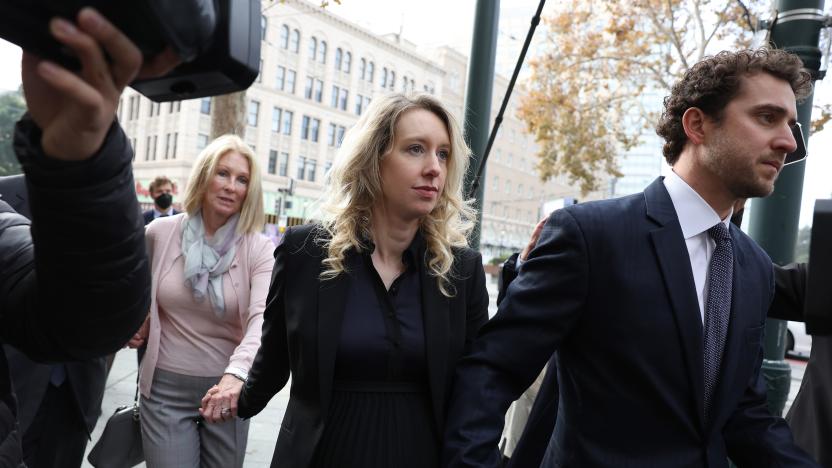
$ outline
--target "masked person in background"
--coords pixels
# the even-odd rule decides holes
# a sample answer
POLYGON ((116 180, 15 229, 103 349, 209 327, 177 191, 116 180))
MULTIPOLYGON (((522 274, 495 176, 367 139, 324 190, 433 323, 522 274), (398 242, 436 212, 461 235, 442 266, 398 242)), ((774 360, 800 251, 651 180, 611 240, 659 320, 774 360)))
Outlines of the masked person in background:
POLYGON ((174 185, 168 177, 164 176, 158 176, 150 183, 149 192, 151 197, 154 201, 154 205, 152 209, 148 210, 143 213, 145 225, 149 224, 150 222, 159 217, 174 215, 180 212, 172 207, 173 199, 172 193, 174 185))

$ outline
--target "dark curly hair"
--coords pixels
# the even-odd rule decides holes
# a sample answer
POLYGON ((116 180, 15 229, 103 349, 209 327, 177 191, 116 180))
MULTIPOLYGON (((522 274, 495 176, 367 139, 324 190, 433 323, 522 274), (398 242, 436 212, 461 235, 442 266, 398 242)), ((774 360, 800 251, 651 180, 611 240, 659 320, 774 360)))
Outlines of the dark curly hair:
POLYGON ((764 72, 789 83, 798 100, 802 100, 811 93, 812 85, 810 74, 803 69, 803 64, 797 56, 779 49, 761 48, 734 52, 724 51, 714 56, 703 59, 688 70, 680 81, 672 87, 671 94, 664 99, 664 109, 656 128, 656 133, 664 139, 663 154, 669 164, 674 165, 688 140, 682 125, 682 117, 686 110, 692 107, 700 108, 706 115, 719 122, 727 104, 739 93, 742 77, 764 72))

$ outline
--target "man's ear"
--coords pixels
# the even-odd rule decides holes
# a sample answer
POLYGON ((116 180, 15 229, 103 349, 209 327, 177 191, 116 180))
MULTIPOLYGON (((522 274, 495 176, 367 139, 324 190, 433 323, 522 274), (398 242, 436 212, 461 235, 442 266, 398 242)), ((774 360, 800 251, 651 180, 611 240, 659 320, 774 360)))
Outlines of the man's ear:
POLYGON ((703 143, 705 139, 706 129, 706 123, 708 118, 702 110, 696 107, 691 107, 686 110, 682 117, 682 125, 687 137, 690 142, 698 145, 703 143))

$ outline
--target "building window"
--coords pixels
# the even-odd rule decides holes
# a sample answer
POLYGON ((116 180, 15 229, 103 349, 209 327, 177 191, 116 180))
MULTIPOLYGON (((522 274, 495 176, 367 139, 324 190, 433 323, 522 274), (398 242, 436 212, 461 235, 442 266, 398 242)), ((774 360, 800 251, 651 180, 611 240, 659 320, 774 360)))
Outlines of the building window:
POLYGON ((312 160, 310 159, 307 163, 307 167, 306 180, 313 181, 315 181, 316 177, 316 164, 317 166, 316 160, 312 160))
POLYGON ((203 114, 210 115, 211 111, 211 99, 210 97, 206 97, 201 99, 200 108, 200 112, 203 114))
POLYGON ((313 119, 311 120, 310 139, 314 142, 318 142, 319 138, 320 119, 313 119))
POLYGON ((297 53, 299 52, 300 42, 300 33, 298 29, 294 29, 291 34, 289 47, 292 52, 297 53))
POLYGON ((197 150, 200 151, 205 148, 208 144, 208 142, 209 136, 205 134, 198 134, 197 137, 197 150))
POLYGON ((388 69, 385 67, 383 67, 381 76, 380 85, 383 89, 387 87, 388 79, 388 69))
POLYGON ((295 91, 296 73, 294 70, 287 70, 286 87, 285 91, 294 95, 295 91))
POLYGON ((153 138, 152 148, 151 152, 151 156, 152 160, 156 160, 157 149, 158 135, 154 135, 153 138))
POLYGON ((326 41, 321 40, 320 43, 318 53, 318 59, 319 63, 324 64, 326 63, 327 45, 326 41))
POLYGON ((340 147, 344 138, 345 133, 346 129, 344 126, 339 126, 338 129, 337 142, 337 146, 340 147))
POLYGON ((304 180, 305 171, 306 159, 305 157, 299 155, 298 160, 296 178, 299 180, 304 180))
POLYGON ((323 81, 316 78, 315 83, 315 87, 314 91, 315 101, 320 103, 322 102, 323 90, 323 81))
POLYGON ((371 83, 374 81, 374 61, 373 63, 372 61, 368 63, 367 68, 367 81, 371 83))
POLYGON ((408 84, 408 80, 406 75, 404 75, 402 81, 402 91, 403 93, 407 93, 408 84))
POLYGON ((304 115, 302 117, 301 132, 300 136, 301 140, 308 140, 309 138, 309 130, 311 117, 304 115))
POLYGON ((291 135, 292 130, 293 112, 291 111, 283 111, 283 134, 287 135, 291 135))
POLYGON ((359 94, 357 94, 355 100, 355 114, 360 116, 362 114, 363 110, 363 96, 359 94))
POLYGON ((396 76, 396 72, 391 70, 389 80, 388 87, 390 91, 394 91, 395 89, 395 82, 396 76))
POLYGON ((318 45, 316 37, 312 36, 310 39, 308 53, 308 58, 313 61, 315 60, 317 52, 317 45, 318 45))
POLYGON ((170 133, 166 134, 166 141, 164 157, 165 160, 169 159, 170 154, 172 147, 172 135, 173 134, 170 133))
POLYGON ((175 134, 174 132, 173 142, 173 146, 171 155, 171 159, 175 159, 176 157, 178 138, 178 132, 176 132, 175 134))
POLYGON ((304 97, 311 100, 312 98, 314 82, 314 78, 310 76, 307 76, 305 84, 304 97))
POLYGON ((336 49, 334 57, 334 68, 336 71, 340 71, 342 66, 343 52, 341 48, 336 48, 336 49))
POLYGON ((496 190, 500 189, 499 188, 499 182, 500 180, 498 176, 494 176, 493 181, 493 188, 496 190))
POLYGON ((339 106, 341 110, 345 111, 347 110, 348 90, 344 88, 341 92, 340 99, 340 106, 339 106))
POLYGON ((268 23, 265 15, 261 15, 261 41, 266 41, 267 25, 268 23))
POLYGON ((280 90, 284 90, 286 73, 286 68, 282 66, 278 66, 277 69, 275 85, 276 89, 280 90))
POLYGON ((150 159, 151 142, 152 140, 151 136, 148 136, 147 139, 146 144, 145 161, 149 161, 150 159))
POLYGON ((247 124, 254 127, 257 126, 258 121, 259 107, 259 102, 252 99, 249 103, 247 117, 247 124))
POLYGON ((289 45, 289 33, 290 31, 288 26, 284 24, 281 28, 280 39, 279 45, 284 49, 288 49, 289 45))
POLYGON ((268 165, 267 170, 269 174, 275 174, 276 172, 277 160, 277 151, 275 150, 270 150, 269 153, 268 165))
POLYGON ((344 55, 344 60, 342 69, 345 73, 349 74, 351 71, 351 60, 352 56, 351 52, 347 51, 344 55))
POLYGON ((289 154, 286 152, 281 152, 280 155, 278 168, 279 170, 279 175, 284 177, 288 175, 288 166, 289 154))
POLYGON ((277 133, 280 131, 280 127, 282 115, 282 109, 277 107, 273 107, 271 131, 277 133))
POLYGON ((339 97, 340 89, 338 86, 334 85, 332 86, 331 99, 331 106, 337 108, 338 106, 339 97))
POLYGON ((329 123, 327 131, 327 142, 329 146, 334 147, 336 146, 336 139, 337 125, 333 123, 329 123))
POLYGON ((366 79, 366 73, 367 63, 365 59, 361 58, 359 66, 359 77, 362 81, 366 79))

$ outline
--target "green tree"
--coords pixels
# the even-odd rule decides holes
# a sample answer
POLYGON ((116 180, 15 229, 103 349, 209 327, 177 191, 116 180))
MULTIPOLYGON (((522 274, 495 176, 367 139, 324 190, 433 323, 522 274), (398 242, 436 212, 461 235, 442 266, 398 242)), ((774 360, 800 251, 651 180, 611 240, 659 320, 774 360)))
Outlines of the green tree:
POLYGON ((0 176, 18 174, 22 172, 21 168, 14 153, 13 146, 14 125, 26 110, 25 102, 19 90, 5 93, 0 95, 0 176))

